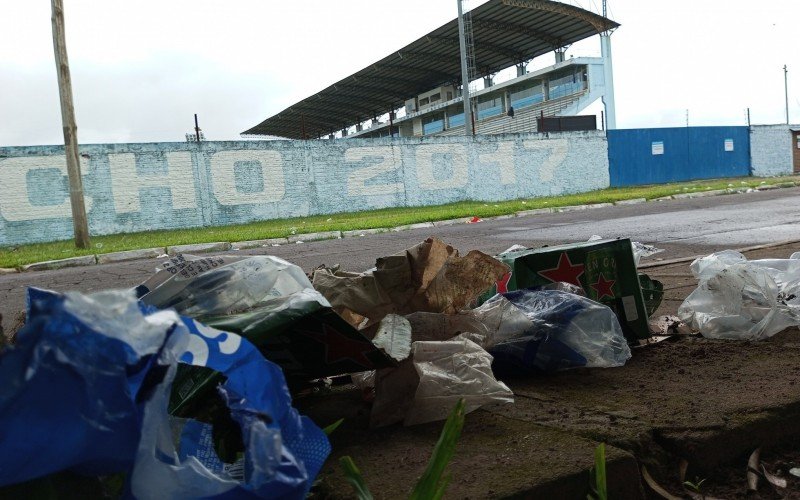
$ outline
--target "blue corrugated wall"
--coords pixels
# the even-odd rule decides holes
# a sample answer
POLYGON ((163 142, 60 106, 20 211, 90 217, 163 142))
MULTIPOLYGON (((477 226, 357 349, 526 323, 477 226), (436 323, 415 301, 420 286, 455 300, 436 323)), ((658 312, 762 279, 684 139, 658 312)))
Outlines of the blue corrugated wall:
POLYGON ((750 175, 750 140, 748 127, 692 127, 614 130, 608 131, 610 182, 612 187, 661 183, 677 181, 750 175), (732 141, 733 151, 726 151, 726 141, 732 141), (660 151, 658 143, 663 143, 663 154, 653 154, 660 151))

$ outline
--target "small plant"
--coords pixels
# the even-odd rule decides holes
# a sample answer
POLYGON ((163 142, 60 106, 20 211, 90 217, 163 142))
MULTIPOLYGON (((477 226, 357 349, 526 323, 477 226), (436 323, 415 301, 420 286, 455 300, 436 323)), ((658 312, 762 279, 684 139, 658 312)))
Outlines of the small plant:
POLYGON ((595 462, 594 466, 590 471, 590 492, 587 496, 588 500, 608 500, 607 487, 606 465, 605 450, 605 443, 600 443, 595 450, 594 458, 595 462))
MULTIPOLYGON (((464 424, 465 404, 462 398, 452 411, 445 424, 426 468, 410 495, 410 500, 437 500, 442 498, 450 478, 443 473, 453 456, 457 442, 464 424)), ((374 498, 368 488, 361 473, 349 455, 340 459, 347 481, 352 485, 359 500, 370 500, 374 498)))
POLYGON ((343 423, 344 419, 342 418, 322 429, 325 434, 329 436, 343 423))
POLYGON ((684 481, 683 484, 686 488, 696 493, 701 493, 701 489, 702 485, 707 479, 701 479, 696 476, 694 482, 687 480, 684 481))

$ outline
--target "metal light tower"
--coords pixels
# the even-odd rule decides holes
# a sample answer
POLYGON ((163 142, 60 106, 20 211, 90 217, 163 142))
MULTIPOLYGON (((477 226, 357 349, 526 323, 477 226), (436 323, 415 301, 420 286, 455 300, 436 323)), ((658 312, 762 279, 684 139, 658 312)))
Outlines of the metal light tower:
POLYGON ((472 136, 473 132, 471 112, 471 106, 469 90, 469 75, 467 57, 467 50, 465 36, 465 29, 463 15, 462 0, 456 0, 458 7, 458 19, 459 33, 460 51, 462 82, 462 97, 464 108, 465 135, 472 136))
MULTIPOLYGON (((616 119, 612 62, 610 35, 612 31, 606 31, 600 34, 601 48, 601 55, 603 59, 605 90, 602 100, 605 108, 606 124, 606 130, 612 130, 616 129, 616 119)), ((603 0, 602 7, 603 17, 607 18, 607 1, 603 0)))

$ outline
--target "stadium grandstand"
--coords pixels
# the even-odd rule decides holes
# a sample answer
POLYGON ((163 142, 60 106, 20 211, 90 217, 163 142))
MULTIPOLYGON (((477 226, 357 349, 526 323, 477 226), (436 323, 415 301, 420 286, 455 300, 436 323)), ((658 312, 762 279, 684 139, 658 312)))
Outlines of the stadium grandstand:
POLYGON ((574 116, 601 98, 605 110, 600 127, 615 129, 615 119, 610 34, 619 24, 604 16, 568 4, 547 0, 489 0, 463 15, 465 70, 462 74, 462 51, 459 34, 459 20, 455 19, 365 68, 294 104, 243 133, 245 137, 274 136, 291 139, 370 137, 410 137, 465 134, 465 108, 462 96, 462 75, 467 75, 472 129, 477 134, 536 132, 538 118, 574 116), (596 35, 600 37, 601 57, 564 58, 565 51, 572 44, 596 35), (529 72, 527 68, 531 60, 551 52, 555 54, 555 64, 529 72), (514 69, 517 76, 495 84, 494 78, 500 71, 514 69))

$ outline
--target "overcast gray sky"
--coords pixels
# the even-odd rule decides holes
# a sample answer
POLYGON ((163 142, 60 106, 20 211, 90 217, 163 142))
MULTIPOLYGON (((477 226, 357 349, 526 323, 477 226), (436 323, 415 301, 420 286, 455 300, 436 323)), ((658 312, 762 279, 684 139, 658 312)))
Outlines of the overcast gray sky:
MULTIPOLYGON (((65 0, 68 45, 80 143, 182 141, 193 126, 193 114, 197 112, 206 137, 211 140, 238 140, 240 132, 412 41, 456 16, 456 0, 293 0, 171 1, 65 0)), ((617 105, 617 123, 619 128, 684 126, 687 107, 691 125, 744 125, 747 106, 755 124, 784 122, 783 64, 788 64, 791 121, 800 123, 800 52, 797 39, 800 0, 667 0, 609 0, 610 16, 623 25, 612 36, 617 105)), ((43 0, 0 0, 0 146, 55 144, 63 142, 50 26, 50 2, 43 0)), ((568 55, 599 55, 599 41, 596 37, 570 47, 568 55)), ((569 0, 573 4, 598 12, 600 0, 569 0)), ((553 63, 551 53, 533 63, 537 67, 553 63)))

